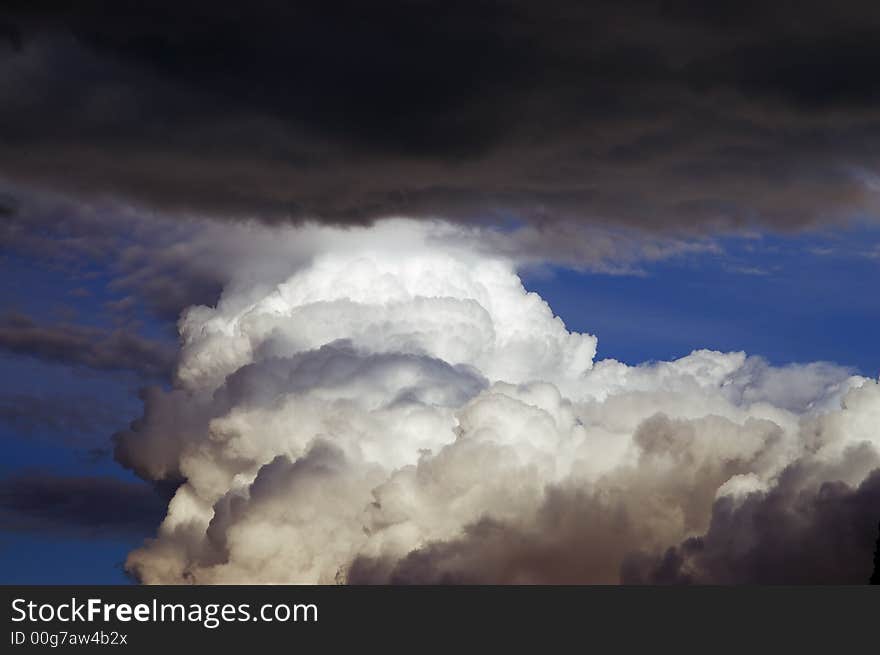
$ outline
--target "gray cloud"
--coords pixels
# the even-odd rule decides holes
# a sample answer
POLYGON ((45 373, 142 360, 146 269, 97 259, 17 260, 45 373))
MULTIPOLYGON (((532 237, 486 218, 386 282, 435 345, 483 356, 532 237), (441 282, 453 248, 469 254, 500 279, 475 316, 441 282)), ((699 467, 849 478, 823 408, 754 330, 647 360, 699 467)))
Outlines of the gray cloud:
POLYGON ((164 506, 161 497, 146 483, 128 482, 106 477, 76 477, 39 473, 21 473, 0 480, 0 522, 5 530, 84 536, 112 536, 141 537, 152 533, 156 522, 162 518, 164 506))
POLYGON ((522 219, 551 232, 556 223, 616 225, 689 232, 725 225, 758 225, 787 228, 877 212, 877 193, 867 181, 876 172, 880 119, 876 109, 879 13, 871 2, 799 3, 794 21, 787 6, 718 2, 710 7, 634 0, 626 2, 575 3, 393 2, 367 8, 355 2, 252 3, 233 13, 197 2, 151 3, 150 7, 14 3, 10 16, 16 45, 2 62, 4 103, 0 116, 4 143, 0 171, 9 178, 85 193, 122 195, 158 207, 228 216, 358 223, 393 214, 475 221, 522 219))
POLYGON ((49 361, 101 370, 120 371, 131 371, 148 378, 166 378, 170 375, 174 358, 173 352, 165 344, 149 340, 122 329, 107 330, 90 326, 66 324, 40 325, 27 316, 14 313, 8 313, 0 318, 0 349, 16 354, 30 356, 49 361))

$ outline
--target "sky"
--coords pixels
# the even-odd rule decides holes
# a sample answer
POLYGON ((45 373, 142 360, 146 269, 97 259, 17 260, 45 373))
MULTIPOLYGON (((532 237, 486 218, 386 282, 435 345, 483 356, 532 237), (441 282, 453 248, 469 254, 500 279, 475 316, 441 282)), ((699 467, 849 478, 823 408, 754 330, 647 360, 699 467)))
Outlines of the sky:
POLYGON ((14 3, 0 25, 0 192, 0 583, 271 582, 850 582, 865 579, 857 564, 873 547, 880 511, 878 281, 880 273, 879 11, 870 3, 776 5, 720 2, 701 9, 690 3, 633 0, 621 3, 345 2, 251 3, 246 10, 203 3, 14 3), (483 456, 499 485, 489 489, 468 466, 483 456))
POLYGON ((541 274, 526 278, 528 288, 537 291, 572 328, 593 331, 600 336, 600 355, 631 363, 684 356, 697 344, 719 350, 742 350, 761 355, 776 364, 822 360, 841 363, 863 374, 876 376, 880 368, 880 357, 874 344, 880 309, 871 291, 878 271, 878 259, 871 249, 877 243, 878 231, 867 226, 836 234, 832 238, 818 233, 731 240, 724 244, 724 255, 698 255, 660 263, 637 275, 591 275, 569 270, 554 270, 546 279, 541 274))

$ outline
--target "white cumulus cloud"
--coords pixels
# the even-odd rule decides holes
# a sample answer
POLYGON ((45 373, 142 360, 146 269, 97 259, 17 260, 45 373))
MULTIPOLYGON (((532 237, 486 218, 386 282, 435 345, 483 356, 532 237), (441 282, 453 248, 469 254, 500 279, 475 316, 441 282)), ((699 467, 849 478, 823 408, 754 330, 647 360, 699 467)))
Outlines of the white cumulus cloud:
POLYGON ((791 581, 811 555, 824 560, 813 581, 859 582, 868 577, 876 518, 869 509, 880 444, 880 386, 827 362, 774 368, 756 356, 700 350, 676 361, 629 366, 613 360, 597 360, 597 337, 570 331, 541 297, 526 290, 517 274, 518 261, 469 238, 476 233, 444 224, 388 220, 363 229, 303 228, 278 231, 292 243, 288 275, 234 274, 216 307, 189 307, 179 319, 181 346, 174 389, 146 391, 144 416, 117 438, 117 458, 146 479, 180 481, 156 538, 130 554, 126 567, 146 583, 533 582, 791 581), (797 548, 797 570, 767 564, 768 534, 779 548, 797 548), (819 525, 839 530, 844 543, 786 541, 793 535, 812 535, 819 525), (832 515, 815 509, 826 495, 866 510, 832 515), (785 517, 767 531, 760 522, 775 511, 785 517))

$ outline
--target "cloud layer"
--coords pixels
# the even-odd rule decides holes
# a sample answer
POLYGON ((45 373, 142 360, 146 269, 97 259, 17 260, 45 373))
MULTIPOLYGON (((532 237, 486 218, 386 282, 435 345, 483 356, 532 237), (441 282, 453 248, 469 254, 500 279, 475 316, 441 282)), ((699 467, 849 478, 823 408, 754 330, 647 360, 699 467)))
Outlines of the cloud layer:
POLYGON ((309 219, 352 224, 394 215, 477 221, 515 217, 548 230, 585 222, 688 231, 715 226, 757 224, 781 229, 877 212, 879 116, 877 111, 880 14, 873 2, 800 2, 796 9, 774 3, 597 2, 384 2, 379 6, 344 0, 336 2, 252 2, 233 11, 192 1, 137 3, 11 3, 0 33, 0 91, 7 100, 0 109, 0 175, 64 190, 122 195, 159 207, 269 220, 309 219))
POLYGON ((116 458, 148 480, 180 483, 155 538, 129 556, 127 568, 146 583, 615 582, 865 582, 869 576, 876 525, 880 384, 825 362, 777 368, 748 355, 700 350, 676 361, 631 366, 597 358, 597 338, 569 331, 541 298, 525 290, 516 273, 516 262, 460 237, 461 230, 446 224, 395 220, 364 229, 303 231, 302 251, 280 283, 242 274, 231 279, 216 307, 192 306, 180 317, 181 348, 174 389, 146 392, 144 416, 116 437, 116 458))
POLYGON ((5 530, 49 533, 58 536, 88 538, 113 537, 138 538, 150 529, 150 523, 162 516, 162 500, 154 490, 142 483, 124 481, 107 477, 69 477, 31 471, 0 479, 0 519, 5 530))
POLYGON ((14 313, 0 314, 0 350, 72 365, 104 370, 131 370, 147 379, 167 377, 173 362, 173 354, 162 343, 149 340, 122 329, 108 330, 89 326, 62 324, 46 326, 38 324, 28 316, 14 313))

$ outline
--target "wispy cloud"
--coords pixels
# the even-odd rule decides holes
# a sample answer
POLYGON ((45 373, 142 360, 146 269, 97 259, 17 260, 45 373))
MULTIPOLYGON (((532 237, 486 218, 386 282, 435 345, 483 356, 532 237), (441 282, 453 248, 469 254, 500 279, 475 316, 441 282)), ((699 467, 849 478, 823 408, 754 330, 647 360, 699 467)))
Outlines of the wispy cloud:
POLYGON ((16 354, 29 356, 52 362, 109 371, 132 371, 146 378, 168 378, 171 372, 174 360, 174 351, 167 344, 144 338, 129 331, 117 328, 110 330, 90 326, 67 324, 41 325, 25 314, 8 313, 0 317, 0 349, 16 354))
POLYGON ((0 519, 5 530, 88 536, 145 536, 150 534, 164 513, 162 497, 146 483, 122 481, 114 478, 61 476, 44 473, 23 473, 0 480, 0 519))

